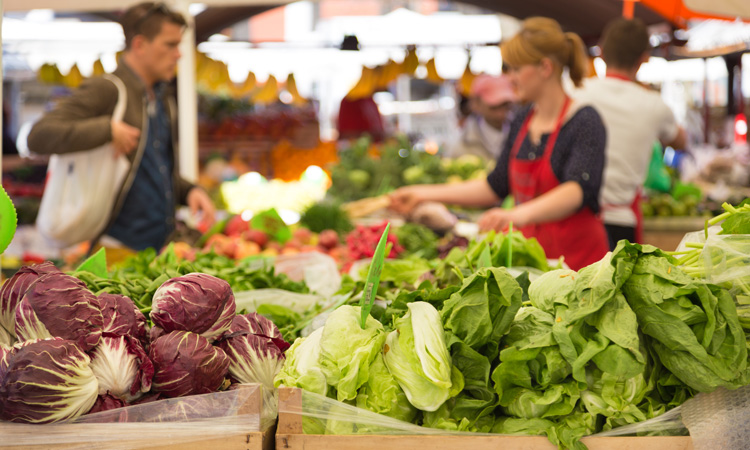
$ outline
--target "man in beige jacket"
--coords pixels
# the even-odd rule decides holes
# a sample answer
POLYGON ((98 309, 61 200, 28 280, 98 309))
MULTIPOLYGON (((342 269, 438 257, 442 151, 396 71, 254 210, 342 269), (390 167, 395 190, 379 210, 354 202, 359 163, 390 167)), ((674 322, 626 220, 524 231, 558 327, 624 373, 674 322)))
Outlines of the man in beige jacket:
POLYGON ((185 18, 161 3, 146 2, 136 5, 125 11, 121 19, 126 47, 114 73, 123 83, 127 91, 127 105, 122 122, 111 119, 118 97, 118 91, 113 82, 101 77, 90 78, 35 124, 28 137, 29 150, 42 154, 63 153, 90 150, 111 142, 116 151, 127 156, 131 163, 131 173, 134 177, 130 189, 122 191, 112 210, 111 219, 102 241, 105 245, 140 250, 151 247, 158 249, 168 241, 175 228, 175 211, 178 204, 185 204, 209 224, 214 220, 214 207, 206 192, 179 177, 175 101, 168 84, 174 78, 180 53, 178 49, 186 23, 185 18))

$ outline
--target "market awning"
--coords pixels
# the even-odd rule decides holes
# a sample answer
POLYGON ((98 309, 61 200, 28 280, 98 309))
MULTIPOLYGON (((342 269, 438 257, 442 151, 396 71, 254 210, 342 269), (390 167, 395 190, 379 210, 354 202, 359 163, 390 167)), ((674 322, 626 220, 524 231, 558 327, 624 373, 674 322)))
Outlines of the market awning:
POLYGON ((733 20, 737 19, 750 20, 750 3, 746 0, 638 0, 644 5, 663 16, 675 25, 681 28, 687 28, 688 21, 698 19, 716 19, 733 20))
MULTIPOLYGON (((137 0, 67 0, 63 2, 59 0, 5 0, 3 6, 4 12, 15 11, 28 11, 34 9, 52 9, 56 11, 77 11, 81 12, 90 11, 111 11, 122 10, 134 4, 141 3, 137 0)), ((210 6, 276 6, 291 3, 293 0, 202 0, 200 3, 210 6)), ((184 4, 188 4, 193 2, 177 0, 167 0, 164 2, 173 5, 184 4)))
MULTIPOLYGON (((545 16, 553 18, 562 24, 564 29, 578 33, 588 42, 596 41, 607 23, 622 15, 623 5, 622 0, 573 0, 561 1, 539 0, 509 1, 485 0, 461 0, 461 2, 477 6, 500 13, 523 19, 534 16, 545 16)), ((649 25, 664 22, 664 17, 639 3, 635 3, 635 15, 649 25)))
POLYGON ((715 20, 706 20, 692 27, 685 33, 687 37, 687 44, 681 47, 673 47, 672 52, 675 56, 683 58, 702 58, 725 55, 742 52, 750 51, 750 24, 741 22, 730 22, 715 20))

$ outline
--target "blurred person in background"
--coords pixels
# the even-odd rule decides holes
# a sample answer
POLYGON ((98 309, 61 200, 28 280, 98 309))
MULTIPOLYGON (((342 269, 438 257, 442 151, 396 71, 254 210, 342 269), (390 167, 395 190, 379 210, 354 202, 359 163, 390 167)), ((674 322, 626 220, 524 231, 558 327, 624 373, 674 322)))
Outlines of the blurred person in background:
POLYGON ((487 161, 496 160, 499 156, 506 138, 512 110, 517 99, 508 76, 501 76, 479 75, 473 80, 469 101, 471 112, 462 125, 461 134, 458 140, 446 146, 445 156, 453 158, 465 155, 476 155, 487 161))
POLYGON ((662 99, 660 94, 636 83, 636 75, 641 65, 649 60, 651 48, 647 27, 640 19, 617 18, 605 28, 601 41, 602 57, 607 66, 605 79, 591 78, 586 80, 583 87, 574 93, 574 98, 579 102, 593 106, 600 114, 607 130, 606 164, 601 195, 602 215, 608 235, 610 249, 614 249, 619 240, 626 239, 632 242, 641 242, 642 215, 640 211, 640 193, 647 176, 655 141, 679 149, 685 148, 686 132, 678 125, 672 112, 662 99))
POLYGON ((16 146, 15 138, 12 134, 10 121, 11 115, 10 106, 5 102, 3 102, 2 109, 2 134, 3 132, 2 141, 2 155, 18 155, 18 150, 16 146))
POLYGON ((598 114, 593 108, 572 100, 563 89, 562 72, 566 68, 573 82, 579 86, 587 71, 587 57, 580 37, 573 33, 564 33, 557 21, 535 16, 524 21, 520 32, 501 46, 503 58, 509 67, 509 76, 520 101, 529 103, 518 110, 510 125, 507 139, 493 172, 486 178, 448 185, 420 185, 401 188, 391 194, 391 208, 406 215, 420 202, 435 201, 466 206, 490 208, 479 219, 480 231, 505 231, 511 223, 526 236, 537 238, 549 258, 562 257, 572 269, 577 270, 602 258, 608 250, 606 231, 599 217, 599 192, 604 168, 605 128, 598 114), (517 206, 509 210, 496 207, 507 195, 513 195, 517 206))
POLYGON ((129 190, 122 192, 112 208, 112 219, 100 243, 107 248, 139 251, 151 247, 159 249, 168 242, 175 229, 175 213, 178 204, 188 205, 194 215, 200 214, 205 227, 214 221, 214 206, 207 193, 179 176, 177 136, 177 110, 169 83, 175 76, 180 52, 178 48, 187 23, 182 15, 169 9, 164 3, 145 2, 135 5, 125 11, 121 18, 125 39, 125 49, 113 74, 121 80, 127 90, 127 106, 122 122, 111 120, 118 97, 118 90, 114 83, 103 77, 90 78, 68 97, 63 99, 34 125, 28 137, 28 147, 32 152, 43 154, 74 152, 94 149, 110 142, 118 153, 126 155, 131 164, 130 172, 136 174, 129 190))
POLYGON ((376 142, 382 141, 386 135, 384 123, 383 119, 377 104, 374 100, 372 95, 366 97, 353 99, 348 97, 344 97, 341 102, 337 119, 337 127, 339 134, 339 139, 343 140, 356 139, 366 135, 376 142))

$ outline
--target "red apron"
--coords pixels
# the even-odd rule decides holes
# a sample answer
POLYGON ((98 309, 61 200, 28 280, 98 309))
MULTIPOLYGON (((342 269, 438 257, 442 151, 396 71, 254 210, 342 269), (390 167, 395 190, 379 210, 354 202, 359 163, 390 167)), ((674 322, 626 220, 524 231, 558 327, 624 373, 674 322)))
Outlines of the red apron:
MULTIPOLYGON (((636 224, 634 234, 635 243, 643 243, 643 218, 641 202, 642 202, 642 192, 640 187, 636 192, 632 201, 629 206, 636 219, 636 224)), ((630 82, 634 82, 633 80, 627 77, 617 74, 607 73, 606 78, 612 78, 630 82)), ((617 205, 610 205, 606 204, 602 205, 602 209, 607 209, 617 205)))
MULTIPOLYGON (((574 270, 578 270, 601 259, 608 252, 608 241, 606 231, 600 218, 587 207, 583 208, 566 218, 558 221, 529 225, 520 229, 525 237, 536 237, 549 258, 558 258, 563 255, 566 263, 574 270)), ((512 148, 509 165, 509 175, 510 191, 517 203, 522 203, 540 196, 560 185, 559 181, 552 169, 550 159, 563 122, 564 117, 571 100, 567 96, 554 131, 549 137, 543 154, 533 160, 523 160, 516 157, 527 134, 529 124, 534 112, 533 108, 527 115, 512 148)))
MULTIPOLYGON (((643 224, 642 201, 642 188, 637 188, 634 198, 629 206, 635 217, 636 221, 634 232, 634 243, 643 243, 643 224)), ((603 210, 612 209, 618 206, 613 204, 605 204, 601 206, 603 210)))

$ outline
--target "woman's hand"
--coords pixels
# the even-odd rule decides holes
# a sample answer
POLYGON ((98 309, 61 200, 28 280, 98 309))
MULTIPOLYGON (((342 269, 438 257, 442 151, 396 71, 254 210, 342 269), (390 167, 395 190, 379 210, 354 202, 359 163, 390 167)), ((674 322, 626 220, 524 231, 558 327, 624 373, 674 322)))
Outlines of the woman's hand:
POLYGON ((499 232, 501 232, 507 229, 512 222, 515 229, 527 225, 526 221, 516 208, 510 210, 499 208, 493 208, 483 213, 478 222, 480 231, 484 232, 492 230, 499 232))
POLYGON ((417 205, 423 202, 427 199, 427 194, 430 187, 425 185, 416 185, 399 188, 389 195, 390 203, 389 208, 400 214, 405 215, 410 214, 417 205))

